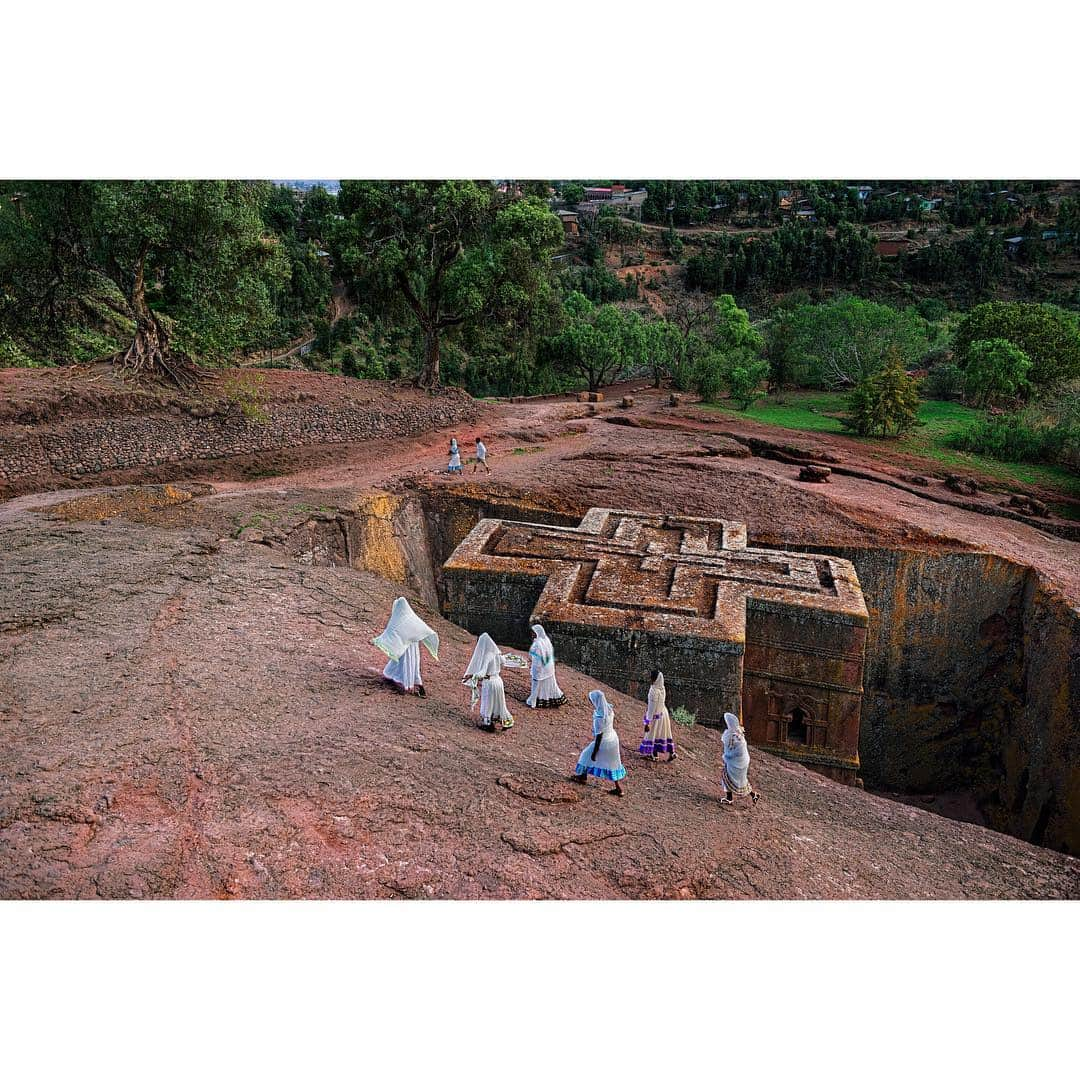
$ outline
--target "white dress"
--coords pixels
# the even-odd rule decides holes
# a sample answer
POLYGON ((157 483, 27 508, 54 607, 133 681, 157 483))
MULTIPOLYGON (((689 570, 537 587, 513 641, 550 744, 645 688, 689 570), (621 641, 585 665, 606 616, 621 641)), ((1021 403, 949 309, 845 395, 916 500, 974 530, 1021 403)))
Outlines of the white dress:
POLYGON ((420 665, 420 652, 418 643, 413 643, 396 659, 389 660, 383 671, 383 676, 393 681, 407 691, 422 684, 420 665))
POLYGON ((622 765, 619 738, 614 726, 614 710, 600 694, 603 708, 597 707, 593 719, 593 731, 594 739, 585 747, 580 756, 575 771, 577 775, 586 774, 617 782, 626 776, 626 768, 622 765), (591 759, 597 733, 602 736, 595 760, 591 759))
MULTIPOLYGON (((531 665, 531 692, 526 703, 529 708, 556 708, 565 702, 565 696, 556 682, 554 652, 549 638, 545 634, 535 638, 530 649, 531 665)), ((543 633, 542 628, 533 627, 535 633, 538 629, 543 633)))
POLYGON ((462 465, 459 450, 455 441, 451 447, 448 469, 449 472, 462 472, 462 465))
POLYGON ((436 661, 438 657, 439 640, 437 633, 418 617, 403 596, 395 600, 386 629, 371 641, 389 658, 382 675, 407 691, 422 685, 419 645, 423 644, 436 661))
POLYGON ((502 665, 501 653, 489 634, 483 633, 478 639, 472 656, 463 678, 463 685, 470 687, 472 694, 472 708, 479 704, 481 726, 490 730, 497 723, 504 729, 512 727, 514 720, 506 704, 505 689, 500 673, 502 665))
POLYGON ((506 704, 504 683, 499 672, 502 663, 496 656, 494 669, 489 668, 493 673, 488 675, 481 684, 480 707, 480 715, 482 726, 492 728, 498 722, 503 729, 511 728, 515 722, 506 704))

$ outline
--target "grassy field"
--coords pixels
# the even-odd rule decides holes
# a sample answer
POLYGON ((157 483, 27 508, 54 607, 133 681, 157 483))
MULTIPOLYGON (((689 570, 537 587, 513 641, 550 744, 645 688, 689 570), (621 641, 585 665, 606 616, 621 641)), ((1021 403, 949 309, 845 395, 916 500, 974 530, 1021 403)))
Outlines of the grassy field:
MULTIPOLYGON (((1003 462, 992 458, 960 451, 944 445, 946 437, 979 417, 980 411, 957 403, 940 401, 923 401, 918 412, 923 425, 902 438, 881 440, 856 436, 844 430, 837 416, 845 411, 845 394, 817 391, 801 391, 784 394, 784 405, 768 398, 755 403, 744 413, 725 402, 703 407, 716 409, 789 430, 817 431, 843 435, 854 443, 906 453, 923 458, 937 466, 971 468, 1006 485, 1013 481, 1035 486, 1073 498, 1080 498, 1080 479, 1061 467, 1052 465, 1003 462)), ((1076 510, 1058 506, 1062 513, 1076 518, 1076 510)))

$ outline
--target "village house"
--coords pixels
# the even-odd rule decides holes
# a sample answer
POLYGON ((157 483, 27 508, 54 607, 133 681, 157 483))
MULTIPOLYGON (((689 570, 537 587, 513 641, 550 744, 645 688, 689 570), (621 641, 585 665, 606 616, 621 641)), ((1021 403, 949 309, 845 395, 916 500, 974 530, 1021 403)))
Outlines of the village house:
POLYGON ((905 238, 899 238, 895 239, 879 239, 875 244, 875 253, 881 258, 895 258, 901 255, 910 247, 911 241, 905 238))
POLYGON ((579 235, 579 222, 578 215, 575 211, 560 210, 555 212, 563 225, 564 233, 567 238, 579 235))
POLYGON ((617 185, 610 189, 585 189, 587 198, 577 206, 577 214, 589 217, 595 216, 604 206, 609 206, 617 213, 640 220, 644 203, 647 197, 647 191, 643 189, 631 191, 617 185), (598 190, 609 192, 604 198, 588 198, 589 192, 598 190))

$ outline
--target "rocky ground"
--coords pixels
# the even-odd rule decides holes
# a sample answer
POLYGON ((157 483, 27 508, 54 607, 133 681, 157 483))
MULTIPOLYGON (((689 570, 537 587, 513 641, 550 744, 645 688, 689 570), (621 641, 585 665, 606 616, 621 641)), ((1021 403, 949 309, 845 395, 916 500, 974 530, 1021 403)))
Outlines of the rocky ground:
POLYGON ((881 480, 839 474, 823 485, 802 484, 792 463, 753 455, 737 423, 719 429, 689 414, 673 417, 664 395, 642 396, 631 411, 556 401, 491 406, 457 434, 464 450, 482 433, 492 451, 493 476, 445 476, 445 431, 393 442, 312 448, 281 466, 286 475, 242 481, 226 459, 204 485, 31 494, 0 506, 0 888, 2 897, 565 897, 955 898, 1080 897, 1080 861, 989 830, 843 786, 759 752, 752 768, 763 802, 722 810, 717 801, 718 733, 699 727, 676 729, 680 757, 673 765, 636 761, 641 704, 611 691, 630 775, 623 800, 566 780, 591 730, 585 696, 595 683, 564 667, 559 676, 570 702, 558 711, 525 709, 526 676, 506 675, 515 729, 495 736, 477 730, 460 680, 473 639, 415 601, 444 639, 439 665, 425 658, 428 699, 395 696, 380 681, 381 655, 369 644, 402 587, 362 570, 303 564, 273 545, 267 523, 350 505, 371 490, 532 494, 573 513, 592 505, 644 507, 745 519, 756 542, 824 544, 906 543, 949 549, 988 547, 1033 567, 1074 603, 1080 598, 1075 544, 1026 522, 912 494, 881 480), (609 422, 626 415, 675 423, 663 428, 609 422))
POLYGON ((506 679, 517 722, 512 731, 491 736, 476 728, 460 678, 473 644, 467 633, 425 611, 444 639, 438 665, 425 659, 428 699, 392 694, 380 680, 381 656, 371 645, 397 589, 377 576, 342 568, 300 566, 261 545, 227 538, 204 526, 164 528, 114 518, 87 522, 22 512, 6 514, 0 529, 7 565, 0 661, 8 675, 0 688, 0 895, 7 897, 443 897, 476 898, 752 897, 767 898, 1063 897, 1080 895, 1080 862, 990 831, 847 788, 762 753, 754 757, 754 780, 765 796, 759 805, 722 809, 717 801, 718 734, 698 727, 677 729, 679 759, 670 765, 635 760, 641 704, 611 691, 629 773, 626 799, 614 799, 595 781, 583 789, 566 780, 591 730, 585 696, 593 682, 563 667, 559 677, 570 701, 559 711, 526 710, 526 676, 511 672, 506 679))

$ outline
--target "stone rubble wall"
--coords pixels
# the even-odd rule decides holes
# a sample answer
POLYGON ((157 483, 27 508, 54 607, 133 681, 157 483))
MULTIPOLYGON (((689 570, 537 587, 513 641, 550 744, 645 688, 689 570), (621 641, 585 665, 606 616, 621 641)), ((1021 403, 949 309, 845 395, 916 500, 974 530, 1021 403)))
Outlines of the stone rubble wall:
POLYGON ((10 496, 59 486, 113 471, 277 451, 319 444, 337 444, 416 436, 424 432, 466 422, 477 416, 478 406, 467 395, 450 394, 423 401, 387 397, 379 402, 337 405, 270 403, 267 420, 251 420, 239 414, 196 416, 168 412, 72 421, 36 430, 12 428, 0 433, 0 496, 10 496))

